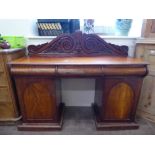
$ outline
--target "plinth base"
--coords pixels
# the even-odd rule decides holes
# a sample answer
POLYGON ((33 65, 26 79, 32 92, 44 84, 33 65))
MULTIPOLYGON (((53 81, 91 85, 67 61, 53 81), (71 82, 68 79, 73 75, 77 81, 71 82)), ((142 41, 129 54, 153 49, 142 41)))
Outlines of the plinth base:
POLYGON ((59 123, 23 123, 20 125, 18 125, 18 130, 21 131, 44 131, 57 130, 61 130, 62 126, 62 121, 59 123))
POLYGON ((106 122, 95 122, 96 126, 97 129, 100 130, 118 130, 133 129, 138 129, 139 127, 140 126, 136 123, 134 122, 130 123, 124 122, 119 123, 121 122, 118 123, 114 122, 115 123, 108 122, 110 123, 106 122))
POLYGON ((95 117, 95 121, 96 129, 101 130, 118 130, 133 129, 138 129, 139 127, 139 125, 135 122, 121 122, 115 121, 117 122, 105 121, 105 122, 101 120, 99 115, 99 111, 96 105, 94 104, 92 104, 92 106, 94 113, 95 117))
POLYGON ((60 120, 58 122, 42 123, 25 123, 23 122, 17 126, 18 130, 21 131, 47 131, 56 130, 60 130, 62 129, 63 121, 64 108, 64 104, 63 103, 60 107, 60 120))

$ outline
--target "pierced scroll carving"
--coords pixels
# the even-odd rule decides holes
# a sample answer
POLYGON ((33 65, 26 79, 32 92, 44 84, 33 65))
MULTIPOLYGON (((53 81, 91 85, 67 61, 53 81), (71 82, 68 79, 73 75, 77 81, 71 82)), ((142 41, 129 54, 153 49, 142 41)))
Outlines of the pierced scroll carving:
POLYGON ((121 46, 108 43, 98 36, 99 35, 93 34, 85 34, 80 31, 72 34, 63 34, 52 40, 51 42, 42 44, 40 45, 29 45, 28 47, 29 55, 46 56, 54 56, 58 57, 65 56, 118 56, 127 57, 128 55, 128 46, 121 46))

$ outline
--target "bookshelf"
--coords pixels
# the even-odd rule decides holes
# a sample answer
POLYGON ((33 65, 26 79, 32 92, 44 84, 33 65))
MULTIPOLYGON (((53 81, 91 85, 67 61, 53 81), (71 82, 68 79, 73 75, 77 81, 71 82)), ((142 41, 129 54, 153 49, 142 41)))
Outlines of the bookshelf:
POLYGON ((39 36, 57 36, 64 33, 72 33, 78 30, 80 30, 80 23, 79 19, 37 19, 37 24, 38 32, 39 36))

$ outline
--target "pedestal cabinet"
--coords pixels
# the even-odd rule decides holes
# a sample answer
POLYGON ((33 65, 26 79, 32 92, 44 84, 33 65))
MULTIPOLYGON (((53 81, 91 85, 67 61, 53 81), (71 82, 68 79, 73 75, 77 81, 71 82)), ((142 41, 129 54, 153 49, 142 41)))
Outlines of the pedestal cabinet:
POLYGON ((19 111, 18 110, 18 106, 16 101, 17 101, 15 97, 12 81, 11 81, 9 69, 8 64, 10 61, 24 56, 25 54, 25 49, 8 49, 4 50, 0 50, 0 122, 12 122, 17 121, 20 117, 19 111))
POLYGON ((144 60, 148 61, 149 65, 148 66, 148 74, 144 79, 143 85, 138 107, 137 114, 140 115, 140 116, 152 121, 155 122, 155 39, 154 39, 146 38, 148 39, 143 39, 139 40, 136 46, 135 56, 144 60))
MULTIPOLYGON (((137 69, 137 74, 132 67, 130 70, 134 71, 136 75, 127 75, 128 73, 121 76, 120 75, 110 76, 106 76, 102 79, 98 80, 96 80, 96 85, 95 106, 97 116, 96 119, 96 124, 97 128, 102 129, 102 128, 109 129, 126 129, 124 128, 130 129, 134 129, 138 128, 138 124, 135 123, 135 115, 138 101, 140 93, 142 82, 142 78, 139 74, 137 69)), ((130 69, 126 68, 126 70, 130 69)))
MULTIPOLYGON (((22 115, 23 124, 22 125, 18 125, 18 129, 21 130, 44 130, 61 129, 62 123, 63 104, 61 103, 61 99, 60 88, 61 82, 59 79, 53 78, 49 75, 42 75, 42 74, 41 70, 39 75, 36 70, 36 75, 30 75, 26 74, 25 76, 17 76, 15 79, 18 96, 19 100, 21 104, 20 104, 22 115)), ((23 68, 23 72, 24 74, 24 70, 23 68)), ((31 74, 30 71, 29 74, 31 74)), ((39 72, 39 67, 38 70, 39 72)))

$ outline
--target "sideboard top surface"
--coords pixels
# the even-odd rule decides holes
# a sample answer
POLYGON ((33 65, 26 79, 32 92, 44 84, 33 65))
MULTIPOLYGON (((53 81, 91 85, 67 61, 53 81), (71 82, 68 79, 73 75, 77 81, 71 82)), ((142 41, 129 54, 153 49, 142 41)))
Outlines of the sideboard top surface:
POLYGON ((15 49, 11 48, 13 49, 0 49, 0 53, 4 54, 13 53, 20 51, 25 51, 25 48, 13 48, 15 49))
POLYGON ((147 65, 148 63, 143 61, 142 59, 138 58, 120 57, 110 57, 106 56, 98 57, 73 57, 59 58, 53 57, 55 58, 49 57, 32 57, 26 56, 28 57, 23 57, 19 59, 15 60, 9 63, 12 65, 147 65))
POLYGON ((50 42, 39 45, 29 45, 28 48, 28 56, 14 61, 10 63, 13 65, 30 65, 28 66, 35 65, 122 65, 145 65, 148 63, 138 58, 129 58, 128 55, 128 47, 124 45, 121 46, 108 43, 101 38, 97 35, 93 34, 86 34, 79 31, 72 34, 63 34, 59 36, 50 42))

